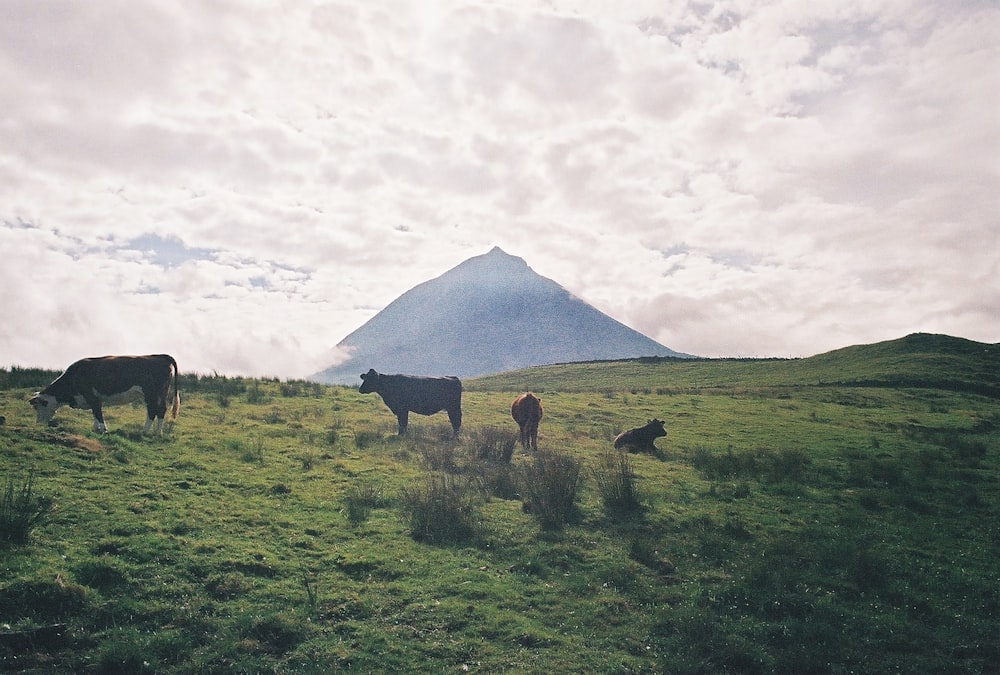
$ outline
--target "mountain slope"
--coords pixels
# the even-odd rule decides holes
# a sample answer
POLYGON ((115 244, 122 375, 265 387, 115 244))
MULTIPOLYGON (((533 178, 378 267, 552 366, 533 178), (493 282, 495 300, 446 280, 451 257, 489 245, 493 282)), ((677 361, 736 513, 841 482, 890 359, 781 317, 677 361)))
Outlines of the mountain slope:
POLYGON ((591 307, 556 283, 535 273, 523 260, 495 248, 487 254, 471 258, 446 273, 407 291, 337 345, 352 352, 349 360, 315 374, 311 379, 328 383, 357 383, 359 373, 371 368, 384 372, 467 377, 550 363, 649 356, 684 356, 658 343, 591 307))

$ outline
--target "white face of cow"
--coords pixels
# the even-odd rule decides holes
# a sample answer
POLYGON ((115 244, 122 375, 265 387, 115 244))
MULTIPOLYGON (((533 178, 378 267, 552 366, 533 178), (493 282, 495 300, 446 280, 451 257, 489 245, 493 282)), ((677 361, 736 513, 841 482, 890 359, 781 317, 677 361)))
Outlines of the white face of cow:
POLYGON ((29 402, 35 410, 36 414, 36 421, 39 423, 48 423, 53 417, 58 405, 57 400, 54 396, 45 394, 37 393, 29 399, 29 402))

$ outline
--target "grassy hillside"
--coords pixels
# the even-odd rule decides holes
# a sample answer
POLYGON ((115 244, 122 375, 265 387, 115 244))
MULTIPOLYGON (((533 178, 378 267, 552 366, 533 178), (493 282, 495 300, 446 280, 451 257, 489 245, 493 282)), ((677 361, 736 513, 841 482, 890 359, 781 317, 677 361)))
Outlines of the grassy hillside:
POLYGON ((466 387, 483 390, 518 390, 532 388, 565 391, 596 391, 626 387, 676 391, 711 388, 734 389, 785 386, 848 384, 854 386, 916 386, 972 392, 1000 399, 1000 345, 981 343, 942 335, 914 334, 901 339, 870 345, 853 346, 803 359, 688 359, 654 358, 627 361, 578 363, 530 368, 477 378, 468 382, 466 387))
POLYGON ((921 337, 794 361, 720 361, 585 364, 539 369, 468 382, 463 433, 454 443, 444 416, 411 418, 409 438, 395 437, 395 420, 376 396, 312 384, 216 378, 184 378, 180 416, 162 437, 141 437, 142 408, 109 408, 110 433, 95 435, 86 412, 60 409, 55 427, 37 427, 25 399, 34 387, 15 378, 0 394, 0 461, 10 496, 0 518, 36 508, 41 518, 22 543, 0 536, 0 669, 33 672, 327 672, 337 669, 514 672, 988 672, 1000 658, 996 640, 1000 600, 1000 412, 996 399, 956 382, 996 384, 996 347, 977 345, 935 353, 921 337), (516 451, 509 465, 501 458, 517 432, 508 412, 512 388, 541 391, 546 413, 539 433, 539 457, 516 451), (655 416, 668 422, 658 456, 609 453, 615 434, 655 416), (572 509, 546 519, 555 488, 577 487, 572 509), (637 500, 608 500, 608 483, 630 484, 637 500), (861 381, 893 384, 880 387, 828 383, 861 381))

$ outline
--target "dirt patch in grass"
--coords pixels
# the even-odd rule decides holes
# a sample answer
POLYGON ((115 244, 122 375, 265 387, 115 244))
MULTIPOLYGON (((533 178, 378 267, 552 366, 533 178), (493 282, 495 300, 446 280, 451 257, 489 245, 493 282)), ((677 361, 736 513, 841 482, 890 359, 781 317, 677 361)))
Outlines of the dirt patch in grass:
POLYGON ((104 447, 99 440, 74 434, 62 434, 53 437, 53 441, 67 448, 90 454, 97 454, 103 451, 104 447))

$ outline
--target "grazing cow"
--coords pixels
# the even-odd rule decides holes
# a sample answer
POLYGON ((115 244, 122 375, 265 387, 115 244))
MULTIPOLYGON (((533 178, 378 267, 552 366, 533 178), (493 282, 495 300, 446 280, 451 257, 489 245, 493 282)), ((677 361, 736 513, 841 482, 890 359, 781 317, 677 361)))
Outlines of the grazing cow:
POLYGON ((462 417, 461 406, 462 384, 458 377, 427 377, 403 375, 391 375, 381 374, 370 368, 367 374, 361 374, 362 383, 359 389, 360 393, 378 393, 386 405, 397 416, 399 436, 405 434, 408 423, 408 412, 413 412, 423 415, 431 415, 442 410, 446 411, 456 436, 458 435, 462 417))
POLYGON ((38 423, 49 423, 59 405, 68 405, 74 408, 89 408, 94 415, 93 430, 99 432, 108 430, 103 417, 102 404, 115 405, 144 399, 148 416, 142 433, 148 433, 155 420, 158 433, 162 433, 162 427, 167 408, 170 381, 173 374, 174 386, 172 415, 175 419, 179 410, 178 375, 177 364, 173 357, 162 354, 141 356, 108 356, 82 359, 71 364, 66 371, 44 389, 32 396, 29 402, 34 407, 38 423))
POLYGON ((537 450, 537 441, 538 427, 543 415, 543 409, 539 398, 530 392, 517 396, 511 405, 511 416, 517 423, 519 427, 519 439, 522 446, 525 450, 537 450))
POLYGON ((633 451, 657 453, 657 449, 653 441, 659 437, 666 437, 667 433, 664 428, 664 422, 653 418, 644 426, 628 430, 618 435, 613 442, 616 449, 626 448, 633 451))

